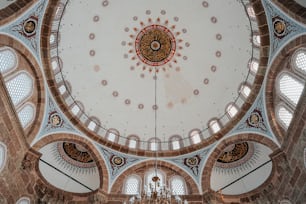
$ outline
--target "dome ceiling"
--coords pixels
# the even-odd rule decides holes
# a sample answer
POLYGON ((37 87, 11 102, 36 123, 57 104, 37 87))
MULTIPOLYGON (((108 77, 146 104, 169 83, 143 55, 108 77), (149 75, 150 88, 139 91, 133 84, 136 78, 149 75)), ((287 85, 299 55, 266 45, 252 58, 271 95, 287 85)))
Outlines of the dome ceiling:
MULTIPOLYGON (((155 112, 156 111, 157 136, 163 141, 167 141, 171 136, 176 135, 186 138, 191 131, 197 129, 206 131, 208 122, 214 118, 226 117, 225 112, 226 106, 238 98, 240 85, 246 81, 249 74, 248 62, 252 59, 253 49, 251 24, 244 5, 238 1, 225 2, 220 0, 211 2, 201 1, 157 1, 84 1, 68 1, 62 16, 59 21, 57 55, 62 71, 55 77, 59 81, 63 79, 74 101, 78 101, 88 119, 95 118, 94 122, 104 131, 111 129, 116 130, 122 136, 135 135, 145 141, 154 136, 155 112)), ((54 41, 55 36, 51 35, 50 42, 54 41)))

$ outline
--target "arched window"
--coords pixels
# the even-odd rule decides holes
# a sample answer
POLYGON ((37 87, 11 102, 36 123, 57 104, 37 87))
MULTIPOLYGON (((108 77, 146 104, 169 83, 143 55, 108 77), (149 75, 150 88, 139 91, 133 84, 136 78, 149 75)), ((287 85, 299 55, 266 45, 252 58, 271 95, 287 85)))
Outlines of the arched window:
POLYGON ((253 37, 253 44, 258 47, 260 46, 261 42, 260 35, 258 34, 254 34, 253 37))
POLYGON ((239 91, 242 95, 244 99, 248 98, 249 94, 250 96, 251 90, 250 86, 246 84, 242 84, 240 87, 240 91, 239 91))
POLYGON ((173 176, 170 180, 170 185, 171 191, 173 195, 185 195, 186 193, 186 189, 184 179, 183 181, 182 177, 178 176, 173 176))
POLYGON ((26 99, 27 98, 31 96, 33 88, 33 80, 30 75, 26 72, 21 72, 14 76, 13 78, 6 82, 6 86, 12 101, 15 106, 16 106, 26 99))
POLYGON ((238 113, 238 109, 236 105, 234 103, 230 103, 226 108, 226 111, 229 117, 232 118, 238 113))
POLYGON ((7 47, 3 47, 1 48, 0 49, 0 71, 3 75, 4 74, 15 69, 16 68, 18 63, 16 53, 11 49, 7 47))
POLYGON ((6 161, 7 153, 7 149, 5 144, 1 142, 0 143, 0 172, 2 171, 5 165, 6 161))
POLYGON ((192 131, 191 131, 189 135, 191 142, 191 144, 197 144, 201 142, 201 135, 199 130, 194 130, 192 131))
POLYGON ((73 104, 72 108, 71 106, 71 111, 73 114, 74 115, 78 115, 78 114, 81 110, 77 104, 73 104))
POLYGON ((299 100, 303 90, 304 86, 300 81, 290 75, 286 73, 281 73, 278 80, 279 82, 279 90, 282 96, 284 97, 295 106, 296 106, 299 100))
POLYGON ((276 111, 277 118, 281 125, 286 129, 288 128, 291 122, 293 116, 292 112, 283 104, 281 104, 277 106, 276 111))
POLYGON ((215 119, 214 119, 210 121, 209 124, 209 128, 211 132, 212 134, 213 132, 213 134, 218 132, 221 128, 219 121, 215 119))
POLYGON ((127 142, 127 146, 130 148, 137 148, 139 145, 139 140, 138 136, 134 135, 130 135, 129 137, 128 135, 127 142))
POLYGON ((256 17, 253 7, 251 5, 247 5, 247 12, 249 16, 251 19, 255 19, 256 17))
POLYGON ((182 144, 182 139, 179 135, 175 135, 173 136, 169 139, 170 143, 170 149, 175 150, 177 150, 181 148, 182 144))
POLYGON ((28 103, 22 107, 18 112, 18 116, 19 120, 20 121, 23 128, 25 128, 33 122, 35 113, 35 109, 33 105, 29 103, 28 103))
POLYGON ((161 145, 160 140, 159 138, 154 139, 156 138, 151 138, 151 140, 150 138, 148 142, 149 148, 148 146, 149 150, 153 151, 157 151, 161 149, 161 145))
POLYGON ((252 74, 255 75, 256 75, 257 71, 258 71, 259 65, 258 61, 253 59, 253 61, 252 59, 249 63, 249 68, 252 74))
POLYGON ((292 61, 294 66, 293 67, 298 71, 303 72, 301 73, 306 74, 306 49, 304 48, 305 49, 300 49, 295 52, 292 57, 292 61))
POLYGON ((163 187, 165 186, 165 181, 166 179, 163 172, 159 170, 157 170, 156 174, 154 169, 153 169, 152 169, 146 174, 145 179, 146 177, 145 182, 146 182, 145 184, 145 188, 150 194, 152 187, 154 190, 155 186, 155 182, 152 181, 152 178, 157 175, 158 176, 160 180, 159 181, 159 186, 157 182, 156 185, 157 183, 156 190, 158 191, 163 187))
POLYGON ((133 176, 129 176, 126 181, 124 187, 124 194, 133 195, 141 194, 140 193, 141 180, 138 176, 134 175, 131 175, 133 176))
POLYGON ((109 129, 106 134, 107 141, 108 140, 112 142, 117 142, 119 138, 120 133, 118 133, 120 132, 114 129, 109 129))
POLYGON ((27 197, 23 197, 19 199, 16 203, 17 204, 30 204, 31 203, 29 198, 27 197))

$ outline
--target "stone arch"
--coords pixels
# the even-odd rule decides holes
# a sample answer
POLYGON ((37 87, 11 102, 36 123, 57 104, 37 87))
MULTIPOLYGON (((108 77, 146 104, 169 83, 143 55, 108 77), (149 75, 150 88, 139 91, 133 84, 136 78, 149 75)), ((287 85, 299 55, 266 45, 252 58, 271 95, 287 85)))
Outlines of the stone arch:
MULTIPOLYGON (((111 189, 110 193, 121 193, 123 183, 129 175, 134 174, 140 175, 143 179, 147 169, 154 168, 155 166, 155 160, 149 160, 135 165, 129 168, 118 177, 112 186, 111 189)), ((185 180, 188 191, 191 194, 198 194, 200 193, 196 183, 195 182, 187 173, 177 166, 167 162, 163 161, 157 161, 157 167, 163 171, 169 178, 174 175, 178 175, 182 177, 185 180)))
POLYGON ((34 88, 31 102, 35 105, 35 116, 33 122, 25 132, 26 139, 29 144, 35 137, 38 132, 43 119, 45 100, 45 92, 42 74, 39 67, 40 67, 34 56, 32 54, 23 44, 15 40, 11 37, 6 35, 0 34, 0 46, 6 46, 14 49, 18 56, 22 58, 30 66, 23 69, 23 70, 27 71, 33 78, 36 85, 34 88))
POLYGON ((291 66, 288 64, 291 60, 290 59, 295 50, 301 47, 306 46, 306 35, 303 35, 298 37, 287 44, 277 56, 273 62, 272 63, 269 71, 267 74, 266 90, 265 91, 266 105, 268 120, 270 121, 270 125, 272 130, 281 144, 283 144, 283 143, 286 139, 285 137, 286 133, 281 126, 277 121, 277 120, 274 109, 276 104, 274 100, 276 96, 276 94, 274 90, 275 88, 276 79, 278 74, 288 66, 291 66))
MULTIPOLYGON (((247 133, 249 134, 239 134, 224 140, 219 144, 218 145, 209 156, 209 157, 203 170, 201 183, 203 192, 210 191, 212 191, 210 187, 210 180, 211 174, 214 164, 218 157, 221 153, 223 149, 232 144, 233 144, 244 141, 251 141, 259 143, 264 145, 270 148, 273 152, 280 148, 270 139, 266 137, 257 134, 251 133, 247 133)), ((274 171, 273 169, 271 175, 272 175, 274 171)))
MULTIPOLYGON (((88 140, 82 137, 76 135, 64 133, 58 133, 60 134, 55 134, 47 136, 38 141, 36 144, 34 144, 32 148, 36 151, 38 151, 43 147, 48 144, 59 141, 65 141, 72 142, 83 145, 90 151, 91 155, 96 162, 98 169, 100 178, 100 186, 98 190, 100 189, 104 192, 108 192, 108 179, 109 181, 107 167, 101 155, 94 145, 88 140)), ((43 177, 39 174, 42 179, 43 177)), ((38 168, 37 171, 39 172, 38 168)), ((47 183, 46 180, 45 183, 47 183)))

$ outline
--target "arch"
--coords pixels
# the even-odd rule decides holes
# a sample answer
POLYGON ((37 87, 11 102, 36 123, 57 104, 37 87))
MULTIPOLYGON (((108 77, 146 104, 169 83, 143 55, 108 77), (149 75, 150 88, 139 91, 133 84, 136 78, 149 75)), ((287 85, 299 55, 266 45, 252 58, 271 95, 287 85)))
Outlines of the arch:
POLYGON ((277 151, 275 150, 279 149, 277 145, 270 139, 266 137, 257 134, 251 133, 247 133, 249 134, 239 134, 224 140, 218 144, 211 154, 209 156, 206 162, 206 165, 203 170, 201 183, 203 192, 210 190, 210 180, 212 169, 214 165, 213 165, 218 158, 220 153, 228 146, 239 142, 247 141, 251 141, 256 142, 262 144, 271 148, 272 152, 277 151))
MULTIPOLYGON (((148 168, 149 169, 154 169, 155 165, 155 160, 151 160, 147 161, 144 161, 133 166, 128 168, 126 171, 119 176, 117 178, 114 182, 112 186, 111 185, 110 193, 114 193, 114 194, 123 192, 122 191, 122 182, 130 175, 135 174, 141 177, 143 179, 148 168)), ((190 194, 198 194, 200 193, 197 185, 190 175, 188 174, 182 169, 177 166, 167 162, 158 160, 157 163, 157 168, 161 170, 165 173, 165 176, 170 178, 171 176, 176 175, 181 176, 185 181, 187 189, 189 189, 190 194)))
POLYGON ((129 148, 131 148, 135 149, 139 148, 140 144, 139 145, 139 140, 140 140, 138 136, 134 135, 130 135, 127 137, 126 144, 129 148))
POLYGON ((113 128, 109 128, 111 129, 108 129, 105 136, 109 141, 117 143, 119 140, 119 135, 120 135, 119 131, 113 128))
POLYGON ((201 131, 199 129, 195 129, 193 130, 192 130, 189 132, 190 144, 197 144, 201 142, 203 138, 201 131))
POLYGON ((21 197, 21 198, 17 200, 16 204, 30 204, 31 202, 30 198, 26 197, 21 197))
MULTIPOLYGON (((37 134, 40 129, 41 123, 42 123, 44 114, 45 96, 44 80, 41 71, 40 66, 31 52, 20 42, 9 36, 0 33, 0 46, 5 46, 13 49, 18 57, 19 62, 23 61, 27 66, 15 69, 17 70, 23 70, 30 74, 32 78, 35 85, 33 92, 33 96, 31 97, 31 101, 35 106, 35 115, 32 123, 25 131, 26 140, 30 144, 37 134)), ((17 4, 24 7, 17 7, 20 8, 25 9, 35 3, 34 1, 28 2, 26 3, 20 0, 17 0, 17 4)), ((18 15, 18 11, 14 12, 14 16, 18 15)), ((0 20, 0 24, 4 21, 0 20)))
MULTIPOLYGON (((105 192, 109 191, 108 190, 108 181, 109 179, 108 174, 107 167, 100 153, 92 143, 88 140, 79 136, 71 134, 60 133, 56 134, 49 135, 43 138, 33 145, 32 148, 38 152, 41 148, 48 144, 55 142, 61 141, 72 142, 83 145, 90 153, 93 158, 96 162, 98 169, 100 178, 100 185, 99 189, 100 189, 105 192)), ((41 179, 43 179, 42 175, 40 175, 41 179)), ((37 169, 37 172, 39 172, 39 169, 37 169)), ((45 183, 49 183, 47 182, 45 181, 45 183)))
POLYGON ((158 138, 150 138, 148 141, 148 150, 155 151, 161 150, 161 140, 158 138))
POLYGON ((279 53, 271 64, 269 71, 267 74, 267 79, 265 93, 266 103, 266 107, 268 119, 269 122, 272 130, 280 143, 281 144, 284 142, 285 138, 285 131, 282 126, 278 123, 277 117, 275 114, 275 108, 279 101, 277 101, 277 96, 275 92, 275 86, 277 77, 283 70, 287 70, 287 66, 293 53, 298 49, 306 46, 306 35, 304 35, 296 38, 291 41, 284 47, 282 52, 279 53), (296 45, 298 44, 299 46, 296 45))
POLYGON ((221 130, 221 126, 220 122, 216 117, 215 119, 211 119, 208 123, 209 131, 210 129, 211 134, 214 134, 221 130))
POLYGON ((169 149, 172 150, 177 150, 181 148, 182 147, 183 147, 182 137, 179 135, 174 135, 170 137, 169 140, 169 149))

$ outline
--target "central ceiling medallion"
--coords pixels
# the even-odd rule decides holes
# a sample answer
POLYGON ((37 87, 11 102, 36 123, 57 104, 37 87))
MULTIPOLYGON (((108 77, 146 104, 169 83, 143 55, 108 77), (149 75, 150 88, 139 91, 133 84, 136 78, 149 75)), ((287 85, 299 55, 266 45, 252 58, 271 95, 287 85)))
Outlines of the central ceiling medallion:
POLYGON ((149 26, 148 26, 141 30, 138 34, 135 41, 135 47, 137 55, 142 62, 148 65, 153 66, 160 66, 165 64, 171 60, 175 53, 176 47, 176 41, 174 36, 170 30, 164 26, 154 24, 149 26))

